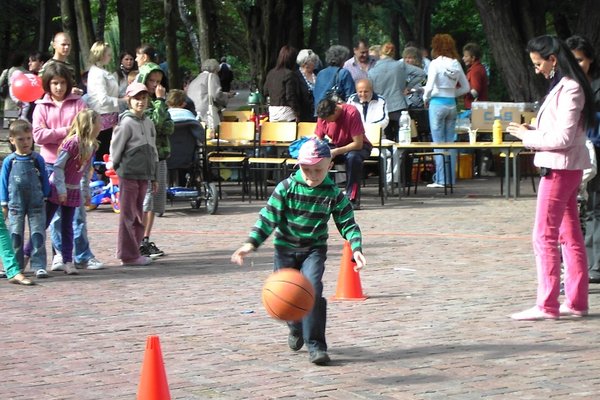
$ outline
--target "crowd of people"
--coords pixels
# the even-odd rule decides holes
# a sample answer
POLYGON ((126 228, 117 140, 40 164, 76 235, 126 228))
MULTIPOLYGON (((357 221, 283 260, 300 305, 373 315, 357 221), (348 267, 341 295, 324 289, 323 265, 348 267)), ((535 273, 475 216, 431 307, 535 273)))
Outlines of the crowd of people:
MULTIPOLYGON (((72 42, 68 34, 61 32, 54 36, 52 58, 34 52, 29 56, 28 71, 42 76, 44 97, 27 105, 8 95, 5 108, 19 108, 21 119, 12 123, 8 132, 15 152, 4 160, 0 183, 0 200, 8 226, 0 222, 0 248, 6 276, 12 282, 30 286, 34 282, 21 273, 29 263, 37 279, 48 277, 47 269, 76 275, 81 267, 93 270, 104 267, 91 250, 86 227, 86 203, 89 199, 88 181, 94 156, 109 154, 120 178, 121 210, 116 254, 123 265, 146 265, 164 253, 150 239, 156 216, 165 212, 170 138, 177 122, 197 123, 192 129, 198 140, 203 140, 199 121, 204 121, 208 130, 216 131, 231 95, 232 71, 226 59, 203 61, 200 74, 182 89, 167 90, 165 69, 157 63, 155 48, 145 43, 132 52, 120 53, 117 73, 108 70, 114 53, 108 44, 99 41, 91 47, 85 94, 77 83, 73 66, 67 62, 72 42), (49 269, 46 263, 45 239, 48 226, 54 254, 49 269), (25 219, 29 221, 29 237, 25 237, 25 219), (34 140, 41 150, 34 151, 34 140)), ((269 121, 316 122, 315 138, 301 148, 300 170, 277 187, 268 203, 275 214, 263 213, 247 243, 231 257, 238 264, 277 227, 276 266, 288 265, 289 248, 302 247, 302 257, 295 253, 296 269, 309 270, 314 286, 320 288, 325 241, 301 240, 302 230, 292 229, 282 221, 288 196, 311 196, 316 187, 333 200, 322 215, 347 223, 341 233, 351 241, 361 268, 364 264, 359 229, 353 219, 353 210, 360 209, 360 184, 364 162, 373 148, 365 133, 365 124, 380 124, 386 138, 397 141, 401 112, 426 112, 433 143, 456 140, 457 99, 463 97, 467 110, 476 101, 488 101, 488 73, 481 61, 481 49, 475 42, 464 45, 461 58, 451 35, 438 33, 431 41, 432 61, 425 50, 410 42, 401 52, 391 42, 372 47, 363 39, 357 41, 352 53, 345 46, 333 45, 326 51, 324 64, 314 50, 283 46, 262 90, 268 102, 269 121), (327 174, 333 163, 345 163, 346 190, 337 192, 327 174)), ((587 39, 575 35, 565 42, 547 35, 530 40, 527 49, 536 72, 548 79, 550 88, 534 123, 510 124, 507 131, 537 151, 534 162, 542 171, 533 237, 538 273, 537 305, 511 317, 517 320, 555 319, 562 315, 583 316, 588 314, 588 282, 600 283, 600 177, 587 178, 583 185, 588 199, 585 238, 580 227, 577 205, 584 170, 598 165, 599 148, 600 74, 593 48, 587 39), (559 241, 563 252, 565 302, 559 303, 561 257, 558 248, 559 241)), ((328 363, 323 329, 325 304, 322 300, 305 321, 308 331, 302 332, 302 325, 290 324, 289 347, 298 349, 307 341, 313 363, 328 363)), ((451 154, 450 176, 444 176, 443 160, 438 160, 432 189, 455 183, 456 154, 451 154)), ((17 71, 25 72, 24 59, 15 58, 10 68, 3 72, 0 83, 17 71)), ((396 161, 388 163, 387 181, 398 182, 396 161)), ((397 158, 397 154, 382 154, 386 159, 397 158)))

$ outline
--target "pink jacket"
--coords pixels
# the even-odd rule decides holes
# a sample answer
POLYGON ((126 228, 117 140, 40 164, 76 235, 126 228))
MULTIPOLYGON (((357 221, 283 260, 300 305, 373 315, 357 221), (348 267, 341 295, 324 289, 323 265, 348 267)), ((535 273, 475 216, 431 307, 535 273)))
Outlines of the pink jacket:
POLYGON ((41 146, 40 153, 48 164, 54 164, 57 158, 59 146, 67 135, 71 123, 79 111, 86 108, 85 102, 78 96, 73 94, 69 94, 60 106, 56 105, 47 92, 42 99, 37 100, 32 119, 34 141, 41 146))
POLYGON ((564 76, 546 97, 538 113, 535 129, 528 131, 523 140, 524 146, 538 150, 534 159, 534 164, 539 167, 567 170, 578 170, 592 167, 589 152, 585 144, 586 138, 585 123, 582 113, 585 102, 585 97, 582 89, 576 81, 564 76))

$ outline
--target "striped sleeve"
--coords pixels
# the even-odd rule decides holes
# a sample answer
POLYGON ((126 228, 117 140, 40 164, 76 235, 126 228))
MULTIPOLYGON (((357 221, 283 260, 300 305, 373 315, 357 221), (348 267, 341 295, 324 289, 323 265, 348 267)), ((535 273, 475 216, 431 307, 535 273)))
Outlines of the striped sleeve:
POLYGON ((349 241, 353 252, 358 251, 362 251, 362 237, 360 229, 354 218, 354 215, 352 207, 347 197, 340 191, 337 196, 334 203, 332 215, 337 228, 343 238, 349 241))
POLYGON ((290 184, 288 179, 279 183, 268 200, 267 204, 260 212, 259 217, 255 225, 252 229, 247 240, 247 243, 251 243, 255 249, 264 243, 264 242, 277 227, 282 219, 285 206, 284 200, 290 184))

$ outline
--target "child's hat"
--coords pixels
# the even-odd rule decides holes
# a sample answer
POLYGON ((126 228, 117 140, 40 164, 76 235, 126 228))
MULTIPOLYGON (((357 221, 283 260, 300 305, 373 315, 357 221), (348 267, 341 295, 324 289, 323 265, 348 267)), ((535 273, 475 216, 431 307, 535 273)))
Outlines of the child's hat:
POLYGON ((131 97, 133 97, 142 92, 148 92, 147 88, 144 84, 136 82, 131 82, 133 83, 129 84, 126 90, 126 96, 131 97))
POLYGON ((315 138, 311 138, 302 145, 300 149, 297 162, 298 164, 311 165, 317 164, 319 162, 324 158, 331 158, 331 152, 328 143, 322 140, 315 138))

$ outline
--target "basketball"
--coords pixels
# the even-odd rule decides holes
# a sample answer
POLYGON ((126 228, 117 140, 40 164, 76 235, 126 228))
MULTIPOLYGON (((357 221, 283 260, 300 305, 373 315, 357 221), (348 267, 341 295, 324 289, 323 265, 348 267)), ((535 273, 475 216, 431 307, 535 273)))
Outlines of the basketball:
POLYGON ((275 272, 267 278, 263 287, 262 294, 262 302, 268 314, 274 318, 284 321, 299 321, 311 311, 315 302, 314 295, 314 288, 307 278, 297 270, 292 268, 284 268, 275 272))

